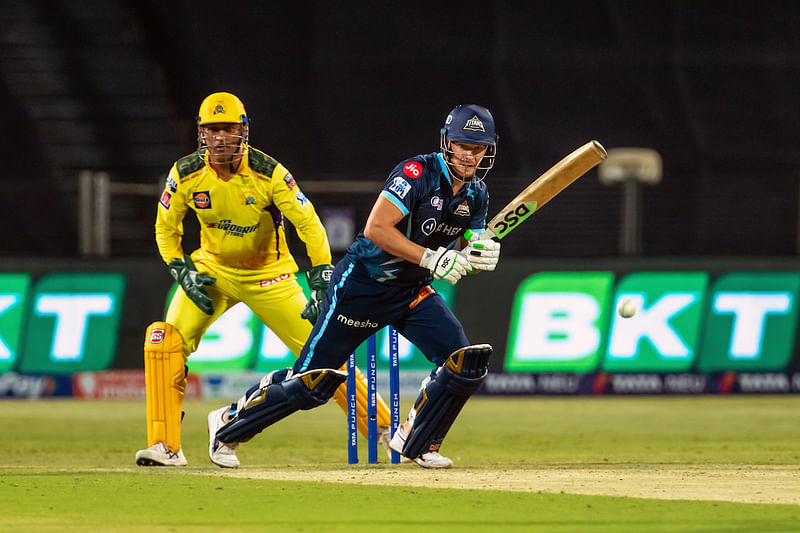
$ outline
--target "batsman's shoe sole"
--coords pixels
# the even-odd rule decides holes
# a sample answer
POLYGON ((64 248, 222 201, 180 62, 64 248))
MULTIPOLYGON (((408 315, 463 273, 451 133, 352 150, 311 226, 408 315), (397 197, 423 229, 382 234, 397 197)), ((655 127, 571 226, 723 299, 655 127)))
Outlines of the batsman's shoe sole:
POLYGON ((187 461, 182 451, 172 452, 165 443, 159 442, 145 449, 139 450, 136 454, 136 464, 140 466, 187 466, 187 461))
POLYGON ((224 444, 216 439, 216 432, 224 425, 223 416, 228 410, 228 406, 209 412, 208 417, 209 447, 209 457, 212 463, 223 468, 236 468, 240 466, 240 462, 236 455, 236 451, 238 443, 232 445, 224 444))

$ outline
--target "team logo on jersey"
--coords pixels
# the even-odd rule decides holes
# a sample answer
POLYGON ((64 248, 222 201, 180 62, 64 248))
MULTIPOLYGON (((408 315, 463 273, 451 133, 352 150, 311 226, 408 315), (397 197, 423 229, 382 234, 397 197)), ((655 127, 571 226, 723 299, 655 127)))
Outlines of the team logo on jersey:
POLYGON ((401 177, 395 177, 392 182, 388 189, 390 191, 395 193, 400 199, 404 199, 405 197, 411 189, 411 185, 407 181, 401 177))
POLYGON ((177 184, 174 179, 170 176, 168 176, 166 180, 166 185, 169 189, 173 193, 177 191, 177 184))
POLYGON ((169 191, 165 190, 163 192, 159 202, 164 208, 168 210, 170 209, 171 201, 171 195, 169 191))
POLYGON ((252 192, 251 191, 247 191, 239 195, 241 202, 242 200, 242 205, 256 205, 256 200, 252 192))
POLYGON ((289 190, 291 190, 296 186, 296 182, 292 175, 288 172, 284 178, 284 180, 289 190))
POLYGON ((221 104, 217 104, 214 109, 212 113, 212 115, 220 114, 220 113, 224 114, 225 112, 224 108, 221 104))
POLYGON ((420 177, 422 173, 422 168, 421 164, 415 161, 410 161, 404 165, 403 170, 404 174, 409 177, 414 179, 420 177))
POLYGON ((481 120, 475 115, 467 121, 463 129, 465 130, 485 132, 484 126, 481 120))
POLYGON ((430 218, 425 220, 421 226, 421 231, 427 236, 431 235, 437 227, 437 223, 434 218, 430 218))
POLYGON ((464 201, 455 209, 454 214, 460 216, 470 216, 471 212, 469 206, 466 201, 464 201))
POLYGON ((211 201, 209 191, 200 191, 193 193, 193 199, 196 209, 211 209, 211 201))
POLYGON ((442 210, 443 204, 443 200, 439 197, 434 195, 431 199, 431 205, 437 209, 435 210, 442 210))

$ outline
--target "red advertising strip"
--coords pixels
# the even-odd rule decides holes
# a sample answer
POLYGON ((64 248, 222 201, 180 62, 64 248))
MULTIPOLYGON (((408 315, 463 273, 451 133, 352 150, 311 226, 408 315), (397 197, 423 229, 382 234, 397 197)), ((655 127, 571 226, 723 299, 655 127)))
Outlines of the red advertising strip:
MULTIPOLYGON (((128 400, 145 400, 146 394, 144 370, 111 370, 103 372, 78 372, 73 375, 73 395, 77 398, 92 400, 107 400, 111 399, 128 400)), ((200 379, 197 375, 190 374, 187 378, 187 385, 184 398, 202 398, 202 387, 200 379)))

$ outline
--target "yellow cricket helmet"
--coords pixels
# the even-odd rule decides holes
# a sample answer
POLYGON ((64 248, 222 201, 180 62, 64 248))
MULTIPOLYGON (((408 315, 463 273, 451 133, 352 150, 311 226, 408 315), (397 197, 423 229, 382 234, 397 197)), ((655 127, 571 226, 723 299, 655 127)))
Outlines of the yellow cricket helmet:
POLYGON ((204 99, 200 106, 197 122, 200 126, 213 123, 234 123, 247 124, 248 121, 244 105, 239 98, 230 93, 224 92, 217 92, 211 94, 204 99))

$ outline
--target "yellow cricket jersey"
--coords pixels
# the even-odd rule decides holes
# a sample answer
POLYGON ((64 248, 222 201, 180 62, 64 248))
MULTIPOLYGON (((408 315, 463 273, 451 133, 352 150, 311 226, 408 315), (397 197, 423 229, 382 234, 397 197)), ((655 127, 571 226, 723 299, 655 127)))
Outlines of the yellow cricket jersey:
POLYGON ((200 256, 224 266, 243 269, 266 269, 266 274, 280 274, 298 271, 297 265, 288 249, 283 223, 284 216, 290 221, 305 244, 312 266, 331 263, 331 253, 325 230, 311 203, 304 195, 288 170, 274 159, 260 151, 250 147, 242 159, 235 175, 228 182, 221 180, 199 151, 178 160, 171 168, 159 204, 155 227, 156 239, 160 254, 166 263, 182 256, 183 219, 188 209, 194 210, 201 227, 201 241, 200 256))

